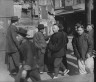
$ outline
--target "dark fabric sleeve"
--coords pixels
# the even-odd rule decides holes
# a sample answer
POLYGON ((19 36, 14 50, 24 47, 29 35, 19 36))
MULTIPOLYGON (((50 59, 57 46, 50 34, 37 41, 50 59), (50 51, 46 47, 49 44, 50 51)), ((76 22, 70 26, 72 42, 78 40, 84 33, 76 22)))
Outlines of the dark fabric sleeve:
POLYGON ((44 36, 45 40, 48 41, 50 37, 51 36, 44 36))
POLYGON ((23 54, 25 50, 24 45, 21 45, 20 48, 21 53, 20 54, 20 62, 23 63, 23 62, 25 59, 25 58, 24 54, 23 54))
POLYGON ((66 43, 70 42, 69 41, 67 35, 67 33, 65 33, 66 43))
POLYGON ((34 51, 30 49, 33 49, 29 46, 31 45, 26 45, 26 60, 25 65, 27 65, 31 66, 31 68, 32 70, 36 68, 36 64, 32 51, 34 51))
POLYGON ((16 38, 17 34, 17 31, 16 33, 17 29, 16 27, 11 27, 12 29, 11 28, 11 33, 15 46, 16 44, 17 49, 19 49, 19 40, 18 42, 16 38))
POLYGON ((46 44, 43 34, 39 33, 40 34, 35 34, 34 37, 34 42, 37 47, 41 49, 44 48, 46 48, 47 44, 46 44))
POLYGON ((33 43, 35 44, 36 48, 39 48, 40 50, 41 47, 38 41, 38 37, 36 33, 33 38, 33 43))
POLYGON ((92 52, 94 47, 94 43, 93 39, 89 36, 87 36, 88 38, 87 37, 88 41, 87 39, 88 45, 88 49, 87 54, 93 55, 92 54, 92 52))
MULTIPOLYGON (((55 44, 52 43, 50 38, 49 45, 49 49, 52 51, 56 52, 60 50, 63 46, 62 43, 63 45, 63 39, 62 41, 63 38, 61 34, 60 33, 57 37, 56 36, 57 40, 55 44)), ((52 38, 52 37, 51 36, 51 38, 52 38)))
POLYGON ((74 52, 74 54, 79 60, 80 56, 80 55, 77 49, 76 42, 75 38, 73 36, 72 43, 73 48, 74 52))
POLYGON ((39 37, 40 37, 39 40, 41 47, 42 48, 46 48, 47 45, 43 34, 40 34, 39 37))

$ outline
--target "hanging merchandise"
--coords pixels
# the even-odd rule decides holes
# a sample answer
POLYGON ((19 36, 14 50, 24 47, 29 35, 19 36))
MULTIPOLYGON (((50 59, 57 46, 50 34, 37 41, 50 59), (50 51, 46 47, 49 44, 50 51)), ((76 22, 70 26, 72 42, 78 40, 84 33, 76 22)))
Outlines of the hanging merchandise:
POLYGON ((46 9, 47 6, 41 6, 41 18, 44 19, 48 19, 48 13, 46 9))

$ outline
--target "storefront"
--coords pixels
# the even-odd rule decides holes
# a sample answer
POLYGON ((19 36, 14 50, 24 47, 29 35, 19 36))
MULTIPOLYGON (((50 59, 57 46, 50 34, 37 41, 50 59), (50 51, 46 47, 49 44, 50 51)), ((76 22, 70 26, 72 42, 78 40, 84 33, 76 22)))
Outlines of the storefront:
POLYGON ((81 24, 85 25, 85 3, 84 2, 80 3, 75 2, 77 1, 72 0, 69 2, 66 0, 65 1, 65 7, 63 9, 55 10, 56 15, 55 19, 60 21, 63 25, 65 29, 65 31, 69 34, 73 34, 74 30, 74 27, 76 23, 83 23, 81 24))

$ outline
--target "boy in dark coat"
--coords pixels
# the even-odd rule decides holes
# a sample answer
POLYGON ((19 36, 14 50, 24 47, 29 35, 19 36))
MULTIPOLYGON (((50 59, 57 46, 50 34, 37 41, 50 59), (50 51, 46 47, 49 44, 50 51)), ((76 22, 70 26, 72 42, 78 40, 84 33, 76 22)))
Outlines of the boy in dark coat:
POLYGON ((64 38, 63 40, 64 36, 62 32, 59 32, 59 27, 55 24, 53 27, 54 34, 52 35, 49 41, 48 47, 51 52, 53 60, 54 66, 54 71, 55 73, 53 78, 56 79, 54 78, 58 78, 58 76, 60 65, 62 61, 64 54, 64 38))
POLYGON ((40 81, 41 80, 40 77, 38 69, 35 58, 36 50, 35 52, 35 47, 33 43, 31 41, 27 40, 26 36, 27 34, 26 35, 27 31, 25 30, 20 28, 18 32, 18 36, 17 37, 18 41, 22 41, 21 45, 20 46, 20 50, 22 54, 20 54, 22 58, 22 62, 23 66, 19 72, 19 73, 16 78, 15 81, 16 82, 27 82, 27 78, 29 78, 30 77, 32 81, 33 82, 40 81))
POLYGON ((12 75, 17 73, 18 71, 20 61, 19 48, 19 43, 16 38, 17 34, 16 30, 17 31, 18 30, 16 26, 18 23, 18 17, 17 16, 13 16, 12 18, 11 16, 11 23, 7 30, 6 39, 6 51, 5 62, 8 66, 9 68, 8 69, 9 71, 12 75))
POLYGON ((92 56, 93 44, 93 40, 88 36, 89 35, 85 33, 84 30, 83 26, 81 25, 77 27, 77 30, 78 36, 76 36, 74 37, 72 42, 75 55, 76 55, 78 62, 78 66, 80 74, 86 74, 87 72, 85 68, 86 67, 85 63, 86 59, 91 57, 92 56))

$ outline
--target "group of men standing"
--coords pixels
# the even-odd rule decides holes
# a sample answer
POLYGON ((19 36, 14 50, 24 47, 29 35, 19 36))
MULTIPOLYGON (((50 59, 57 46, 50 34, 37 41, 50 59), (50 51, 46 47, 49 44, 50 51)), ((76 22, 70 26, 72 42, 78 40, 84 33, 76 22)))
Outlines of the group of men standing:
MULTIPOLYGON (((32 41, 29 40, 27 36, 27 30, 26 30, 22 28, 18 28, 17 29, 16 24, 18 24, 18 18, 17 16, 13 16, 11 19, 11 23, 7 30, 6 41, 6 58, 5 56, 6 62, 5 61, 6 65, 7 63, 8 69, 11 75, 15 75, 15 82, 27 82, 27 79, 30 77, 33 82, 36 82, 41 80, 40 75, 41 74, 44 72, 44 68, 45 64, 48 66, 46 67, 54 70, 51 70, 51 71, 48 69, 48 72, 52 72, 54 76, 53 79, 58 78, 58 76, 60 68, 62 68, 63 75, 67 74, 69 71, 67 66, 66 53, 68 40, 67 35, 64 31, 64 26, 63 28, 62 24, 54 24, 52 28, 52 29, 54 33, 50 36, 46 36, 42 33, 44 33, 44 28, 45 28, 43 24, 39 24, 37 28, 38 28, 38 32, 34 34, 32 41), (47 60, 48 58, 48 61, 46 62, 45 61, 47 60), (46 42, 47 40, 48 42, 48 43, 46 42), (47 59, 46 58, 47 55, 47 59)), ((72 42, 75 56, 77 57, 79 64, 78 62, 79 69, 81 74, 85 73, 84 67, 85 65, 85 61, 86 59, 91 57, 93 48, 93 39, 90 39, 89 34, 85 33, 83 28, 80 24, 76 26, 76 33, 74 37, 72 42), (82 67, 80 64, 80 63, 83 65, 82 67), (83 67, 84 69, 81 68, 83 67)))

